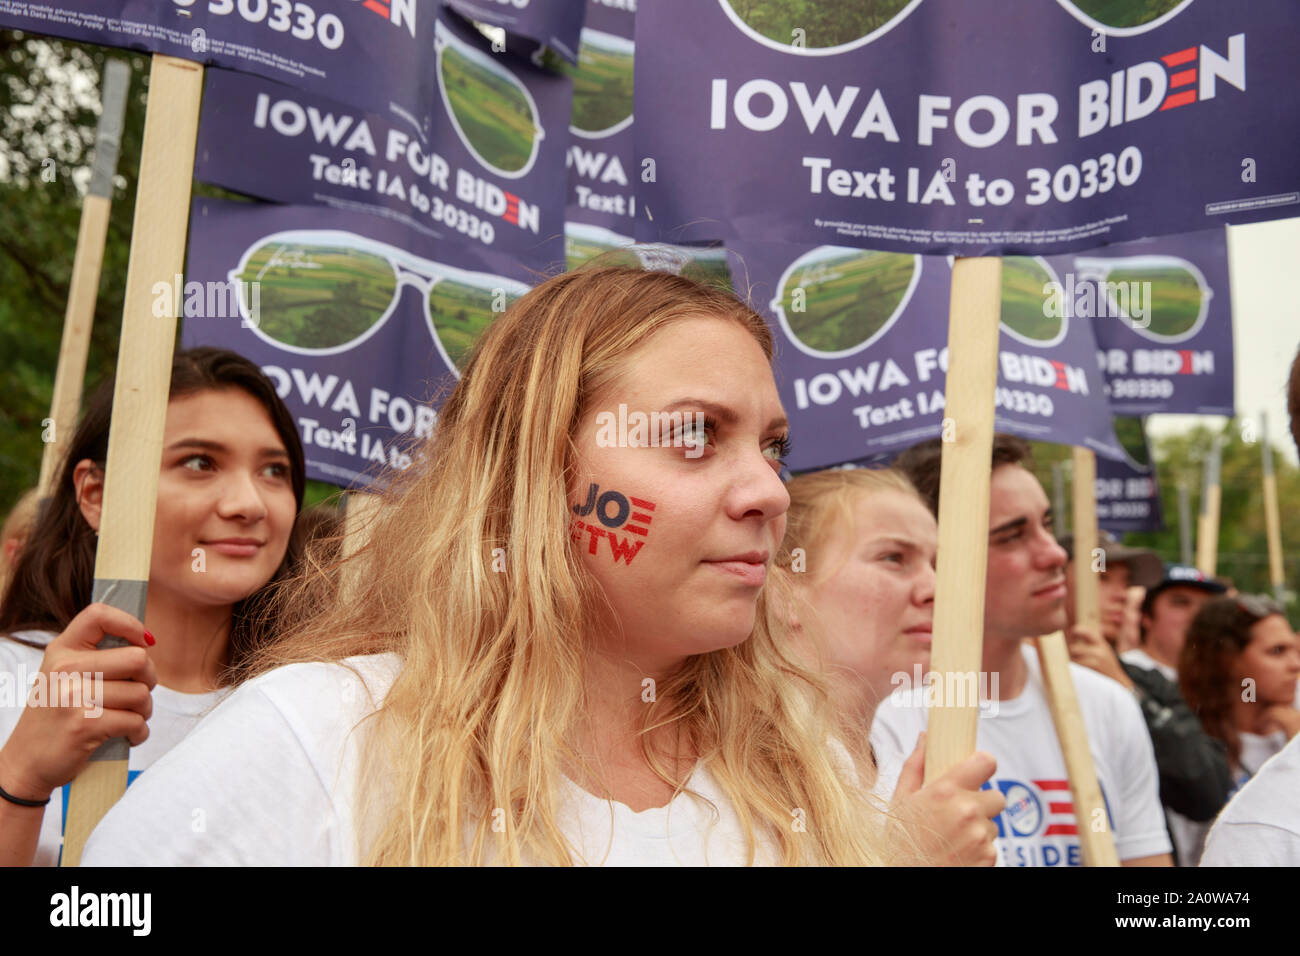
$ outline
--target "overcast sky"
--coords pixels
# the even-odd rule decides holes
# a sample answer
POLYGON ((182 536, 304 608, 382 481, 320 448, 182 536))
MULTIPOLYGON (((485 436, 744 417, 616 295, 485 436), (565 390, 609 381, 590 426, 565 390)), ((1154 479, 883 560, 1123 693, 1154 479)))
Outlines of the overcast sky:
MULTIPOLYGON (((1239 419, 1252 418, 1257 424, 1261 412, 1267 412, 1273 444, 1281 448, 1293 463, 1297 461, 1297 449, 1289 437, 1286 404, 1286 384, 1290 366, 1300 348, 1300 217, 1257 224, 1228 228, 1232 304, 1235 339, 1235 372, 1236 406, 1239 419)), ((1222 424, 1224 418, 1164 415, 1149 418, 1149 432, 1154 436, 1179 431, 1206 421, 1222 424)))

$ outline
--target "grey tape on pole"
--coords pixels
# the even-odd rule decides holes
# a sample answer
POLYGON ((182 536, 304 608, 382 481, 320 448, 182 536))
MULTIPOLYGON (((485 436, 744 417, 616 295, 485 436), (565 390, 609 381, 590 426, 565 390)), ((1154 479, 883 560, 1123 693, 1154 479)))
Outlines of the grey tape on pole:
POLYGON ((119 151, 130 79, 130 67, 123 61, 114 59, 106 62, 102 84, 101 103, 102 110, 97 129, 95 152, 89 189, 89 194, 111 199, 119 151))
POLYGON ((1215 436, 1212 452, 1209 461, 1209 466, 1207 478, 1207 486, 1219 485, 1221 480, 1222 440, 1220 436, 1215 436))
POLYGON ((1207 452, 1205 456, 1202 460, 1202 482, 1201 493, 1198 508, 1198 515, 1203 516, 1207 513, 1208 505, 1208 491, 1211 484, 1212 456, 1212 452, 1207 452))
MULTIPOLYGON (((93 583, 92 603, 103 603, 126 612, 143 621, 147 596, 147 581, 96 578, 93 583)), ((129 752, 129 744, 125 738, 112 738, 101 745, 89 759, 94 760, 127 760, 129 752)), ((130 645, 125 639, 114 636, 105 636, 98 645, 100 650, 130 645)))
POLYGON ((1268 421, 1266 413, 1261 413, 1261 421, 1260 440, 1262 444, 1262 461, 1263 475, 1270 476, 1274 474, 1274 467, 1272 451, 1268 431, 1268 421))
POLYGON ((93 583, 92 603, 104 603, 130 614, 143 621, 147 596, 147 581, 123 579, 103 579, 95 578, 93 583))

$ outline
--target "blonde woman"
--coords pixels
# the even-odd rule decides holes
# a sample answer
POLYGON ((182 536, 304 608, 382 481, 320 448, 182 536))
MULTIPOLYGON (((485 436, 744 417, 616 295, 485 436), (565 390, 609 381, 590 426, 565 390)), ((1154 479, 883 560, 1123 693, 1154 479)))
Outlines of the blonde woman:
MULTIPOLYGON (((845 724, 838 735, 845 738, 870 727, 878 703, 895 689, 921 686, 930 663, 938 528, 935 519, 907 478, 894 470, 825 470, 796 477, 785 486, 791 498, 785 540, 777 562, 794 587, 793 615, 804 649, 828 675, 837 712, 845 724)), ((1006 801, 997 790, 980 789, 997 768, 993 756, 980 751, 924 789, 924 736, 903 769, 893 800, 898 818, 917 824, 912 835, 928 837, 931 858, 962 865, 994 865, 997 828, 989 819, 1002 811, 1006 801)))
MULTIPOLYGON (((888 862, 879 812, 865 798, 845 749, 832 744, 833 717, 823 680, 792 653, 784 627, 769 614, 769 566, 782 541, 789 498, 778 475, 789 438, 771 369, 772 339, 761 317, 729 295, 668 274, 597 267, 552 278, 519 300, 485 332, 417 464, 380 510, 367 544, 341 572, 365 583, 352 600, 304 608, 301 595, 285 608, 293 621, 259 671, 110 811, 86 848, 87 864, 483 864, 862 864, 888 862)), ((303 594, 329 593, 308 580, 303 594)))

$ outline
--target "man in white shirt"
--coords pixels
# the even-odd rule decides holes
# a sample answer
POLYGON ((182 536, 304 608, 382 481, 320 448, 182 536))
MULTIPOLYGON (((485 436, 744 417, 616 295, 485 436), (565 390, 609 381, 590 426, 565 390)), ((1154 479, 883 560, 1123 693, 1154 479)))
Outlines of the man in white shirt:
MULTIPOLYGON (((1065 553, 1053 536, 1050 502, 1035 476, 1020 464, 1030 457, 1027 443, 1007 435, 994 436, 981 682, 986 698, 977 727, 977 747, 995 756, 999 767, 991 783, 1007 796, 1007 809, 998 819, 1000 853, 1005 864, 1031 866, 1081 865, 1078 831, 1083 826, 1110 829, 1124 865, 1171 865, 1170 846, 1158 797, 1156 763, 1137 699, 1111 680, 1075 664, 1070 667, 1109 819, 1080 820, 1075 815, 1063 757, 1055 734, 1035 650, 1024 640, 1065 628, 1065 553)), ((893 694, 877 711, 871 734, 883 780, 887 788, 928 722, 923 689, 893 694)), ((935 511, 938 500, 941 442, 915 446, 898 459, 895 466, 906 472, 935 511)))

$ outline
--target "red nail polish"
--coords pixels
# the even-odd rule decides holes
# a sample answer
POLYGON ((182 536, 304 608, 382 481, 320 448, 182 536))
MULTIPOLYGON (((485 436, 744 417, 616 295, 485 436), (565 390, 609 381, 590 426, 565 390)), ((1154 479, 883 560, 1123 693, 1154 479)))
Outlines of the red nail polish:
POLYGON ((146 629, 144 631, 144 635, 146 642, 148 646, 153 646, 156 644, 156 640, 152 634, 146 629))

